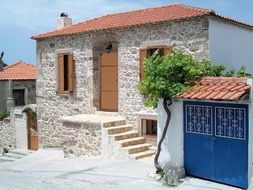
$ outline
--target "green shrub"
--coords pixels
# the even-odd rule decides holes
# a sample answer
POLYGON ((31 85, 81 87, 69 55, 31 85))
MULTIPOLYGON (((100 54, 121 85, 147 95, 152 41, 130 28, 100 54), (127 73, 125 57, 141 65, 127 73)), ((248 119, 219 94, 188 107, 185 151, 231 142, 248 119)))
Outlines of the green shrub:
POLYGON ((2 156, 3 156, 8 153, 9 153, 9 151, 5 146, 2 151, 2 156))
MULTIPOLYGON (((171 55, 165 56, 160 57, 157 52, 144 61, 144 66, 145 78, 139 83, 138 88, 140 92, 145 94, 147 97, 145 104, 149 107, 157 107, 157 103, 160 98, 169 97, 174 98, 185 91, 194 84, 194 82, 198 77, 207 76, 218 76, 225 75, 225 71, 226 67, 223 65, 213 65, 208 60, 199 61, 195 60, 191 55, 185 54, 179 51, 174 51, 171 55)), ((246 76, 245 72, 246 68, 243 66, 237 74, 240 76, 246 76)), ((228 74, 234 74, 234 71, 228 74)))
POLYGON ((0 121, 1 121, 8 116, 7 112, 4 112, 0 111, 0 121))

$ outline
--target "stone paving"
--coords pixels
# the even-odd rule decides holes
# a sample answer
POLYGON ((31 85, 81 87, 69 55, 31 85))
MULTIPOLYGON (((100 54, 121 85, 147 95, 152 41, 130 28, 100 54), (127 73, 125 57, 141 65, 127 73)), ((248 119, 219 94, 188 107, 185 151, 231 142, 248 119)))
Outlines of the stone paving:
POLYGON ((137 161, 131 160, 108 160, 101 157, 93 158, 78 157, 74 158, 63 158, 63 154, 62 151, 56 150, 40 150, 24 158, 11 163, 0 164, 0 177, 1 181, 0 186, 1 190, 51 190, 73 189, 74 190, 101 190, 99 189, 108 190, 116 189, 125 190, 129 189, 133 190, 137 189, 154 190, 230 190, 236 190, 237 188, 232 187, 194 178, 186 178, 183 183, 176 187, 168 187, 150 177, 149 178, 149 173, 154 172, 153 163, 148 160, 141 160, 137 161))

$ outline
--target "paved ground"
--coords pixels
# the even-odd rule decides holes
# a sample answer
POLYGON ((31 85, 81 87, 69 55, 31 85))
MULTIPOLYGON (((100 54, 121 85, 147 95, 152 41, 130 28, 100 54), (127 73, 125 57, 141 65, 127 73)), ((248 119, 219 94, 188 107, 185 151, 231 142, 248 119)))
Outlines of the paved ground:
POLYGON ((91 159, 82 157, 76 158, 63 158, 63 154, 59 151, 53 150, 39 150, 39 151, 12 163, 0 163, 0 190, 62 190, 66 189, 81 190, 110 190, 114 189, 119 190, 167 190, 236 190, 237 188, 227 186, 194 178, 186 178, 184 182, 177 187, 168 187, 148 176, 149 173, 154 171, 153 163, 147 160, 143 161, 106 160, 102 158, 95 158, 91 159))

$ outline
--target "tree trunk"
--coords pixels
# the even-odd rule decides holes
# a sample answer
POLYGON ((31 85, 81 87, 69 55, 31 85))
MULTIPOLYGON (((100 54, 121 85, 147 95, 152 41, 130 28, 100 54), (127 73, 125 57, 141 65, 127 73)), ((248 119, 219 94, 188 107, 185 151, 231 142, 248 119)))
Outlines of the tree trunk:
POLYGON ((161 146, 163 142, 166 135, 167 131, 170 121, 171 117, 171 113, 168 107, 172 104, 172 100, 169 96, 168 98, 164 98, 163 101, 163 106, 167 114, 167 117, 165 126, 158 144, 157 152, 154 160, 154 164, 156 168, 156 173, 158 173, 162 171, 163 171, 163 170, 160 165, 158 161, 160 154, 161 150, 161 146))

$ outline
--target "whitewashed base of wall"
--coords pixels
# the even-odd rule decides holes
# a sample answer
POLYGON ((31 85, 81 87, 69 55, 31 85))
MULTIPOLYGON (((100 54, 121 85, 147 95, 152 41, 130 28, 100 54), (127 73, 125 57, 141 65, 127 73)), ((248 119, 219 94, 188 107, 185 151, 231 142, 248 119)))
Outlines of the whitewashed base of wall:
POLYGON ((185 180, 183 180, 186 175, 185 174, 185 169, 183 167, 165 166, 164 171, 163 169, 163 174, 159 173, 151 173, 148 175, 156 180, 161 182, 166 185, 171 186, 177 186, 184 181, 185 180))

